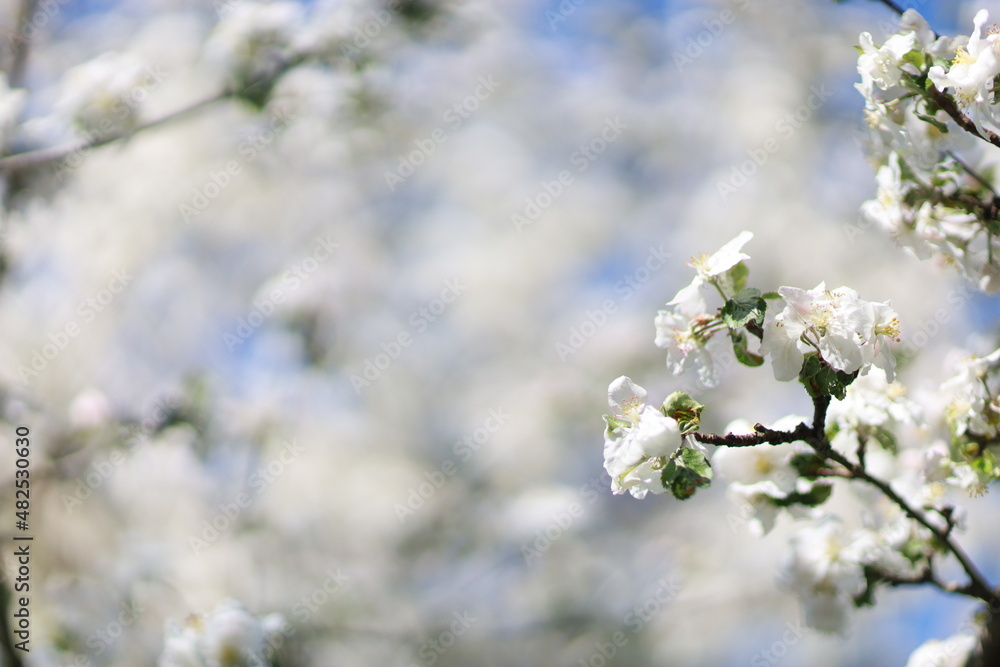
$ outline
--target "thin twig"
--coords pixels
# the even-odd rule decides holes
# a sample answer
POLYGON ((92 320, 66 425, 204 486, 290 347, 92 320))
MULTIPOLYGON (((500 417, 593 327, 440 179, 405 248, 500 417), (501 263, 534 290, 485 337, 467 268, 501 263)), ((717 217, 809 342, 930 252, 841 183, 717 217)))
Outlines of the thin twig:
POLYGON ((178 119, 231 96, 231 93, 226 91, 197 102, 189 106, 147 122, 126 133, 116 134, 71 142, 60 146, 39 149, 15 154, 0 158, 0 173, 11 172, 40 167, 49 163, 58 161, 76 153, 96 148, 133 136, 138 133, 178 119))

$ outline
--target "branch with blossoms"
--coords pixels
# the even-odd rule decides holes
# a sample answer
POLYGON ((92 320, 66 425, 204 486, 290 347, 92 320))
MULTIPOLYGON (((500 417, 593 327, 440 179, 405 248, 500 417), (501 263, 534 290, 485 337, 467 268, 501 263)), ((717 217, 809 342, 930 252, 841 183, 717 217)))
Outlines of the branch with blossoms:
POLYGON ((948 487, 977 493, 1000 477, 995 451, 1000 401, 992 376, 1000 365, 1000 352, 962 362, 955 377, 941 385, 951 400, 947 416, 952 447, 901 442, 901 428, 922 423, 924 415, 896 380, 895 343, 900 341, 900 320, 889 302, 869 302, 847 287, 828 289, 823 283, 810 290, 784 286, 771 293, 747 286, 749 273, 743 248, 753 237, 745 231, 715 253, 692 259, 695 276, 655 317, 656 345, 666 350, 666 367, 676 376, 693 369, 707 388, 716 384, 722 355, 754 368, 769 360, 775 381, 798 381, 814 405, 811 417, 791 415, 772 424, 735 422, 722 434, 700 432, 704 406, 686 392, 673 392, 658 408, 648 402, 647 391, 627 377, 619 377, 609 388, 610 415, 606 416, 604 459, 614 493, 643 498, 650 494, 669 494, 686 501, 719 476, 728 480, 730 496, 749 509, 748 528, 759 535, 768 533, 782 514, 807 522, 792 540, 792 553, 782 572, 782 583, 800 597, 807 623, 818 630, 845 633, 850 609, 874 604, 878 589, 924 584, 1000 607, 999 595, 956 538, 964 526, 964 512, 945 498, 948 487), (824 508, 834 492, 859 496, 866 509, 857 528, 824 508), (939 574, 941 559, 954 559, 964 572, 964 581, 948 581, 939 574), (705 290, 720 301, 710 308, 705 290))

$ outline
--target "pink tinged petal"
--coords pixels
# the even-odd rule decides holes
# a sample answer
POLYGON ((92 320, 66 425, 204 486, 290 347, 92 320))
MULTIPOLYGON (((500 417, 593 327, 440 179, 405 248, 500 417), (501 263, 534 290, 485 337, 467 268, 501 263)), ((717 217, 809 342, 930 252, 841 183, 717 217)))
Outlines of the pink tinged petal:
POLYGON ((609 405, 617 416, 626 416, 630 413, 634 413, 637 417, 639 409, 645 402, 647 392, 626 376, 621 376, 611 383, 609 387, 609 405))

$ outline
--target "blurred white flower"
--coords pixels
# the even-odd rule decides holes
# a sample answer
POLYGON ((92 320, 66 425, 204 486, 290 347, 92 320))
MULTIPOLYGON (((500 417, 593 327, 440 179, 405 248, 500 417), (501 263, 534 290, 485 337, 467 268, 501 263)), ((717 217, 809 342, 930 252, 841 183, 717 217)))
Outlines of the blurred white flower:
POLYGON ((977 638, 971 635, 959 634, 944 640, 929 640, 916 649, 911 655, 905 667, 964 667, 972 651, 977 645, 977 638))
POLYGON ((296 36, 304 24, 304 14, 301 3, 293 2, 264 3, 246 0, 227 9, 209 40, 205 49, 224 68, 231 83, 240 88, 269 80, 293 56, 293 46, 296 36))
POLYGON ((62 92, 56 106, 57 112, 84 132, 103 138, 126 132, 137 125, 142 103, 148 94, 148 89, 158 83, 162 75, 131 53, 108 52, 69 70, 64 76, 62 92))
POLYGON ((109 422, 113 415, 112 406, 104 393, 91 387, 77 395, 69 406, 69 420, 74 428, 83 429, 99 427, 109 422))
MULTIPOLYGON (((794 492, 809 493, 814 483, 801 477, 791 462, 796 454, 807 453, 812 450, 803 443, 790 443, 778 446, 765 444, 746 447, 719 447, 712 456, 712 466, 720 476, 729 481, 728 494, 733 500, 744 507, 743 514, 749 516, 747 523, 751 533, 760 536, 767 534, 773 527, 778 516, 783 509, 778 503, 794 492)), ((778 420, 771 428, 778 430, 791 430, 808 419, 792 415, 778 420)), ((739 434, 748 434, 753 432, 749 422, 737 419, 726 427, 726 433, 739 434)), ((794 508, 797 513, 802 508, 794 508)))
POLYGON ((674 310, 660 310, 654 320, 656 335, 654 342, 656 346, 666 350, 666 366, 674 376, 682 374, 684 370, 693 364, 698 371, 699 380, 707 387, 715 387, 718 381, 718 369, 708 344, 714 331, 712 327, 713 322, 718 323, 717 319, 701 311, 693 312, 686 308, 692 301, 675 305, 674 310))
POLYGON ((818 630, 840 634, 846 633, 849 609, 853 607, 851 597, 865 591, 864 565, 874 554, 874 545, 869 535, 863 532, 849 532, 835 517, 829 517, 818 525, 806 527, 797 532, 791 541, 792 551, 782 567, 781 581, 798 595, 804 607, 807 623, 818 630))
POLYGON ((283 627, 284 621, 280 615, 273 614, 262 617, 255 617, 236 600, 224 600, 214 610, 205 616, 191 615, 181 628, 172 623, 167 626, 164 648, 157 667, 247 667, 271 664, 268 648, 268 640, 283 627))
POLYGON ((876 368, 864 376, 858 378, 847 388, 845 399, 831 401, 827 416, 828 433, 833 429, 832 445, 844 454, 853 454, 857 449, 861 438, 867 439, 891 436, 899 424, 916 424, 923 418, 920 405, 906 397, 906 387, 896 382, 889 383, 884 371, 876 368))
POLYGON ((1000 348, 983 357, 967 356, 958 362, 956 375, 943 383, 941 387, 946 396, 950 396, 946 409, 946 416, 955 434, 961 436, 970 433, 977 436, 994 437, 997 433, 997 424, 1000 419, 1000 408, 996 405, 997 399, 993 395, 987 383, 987 375, 991 370, 995 370, 1000 359, 1000 348))

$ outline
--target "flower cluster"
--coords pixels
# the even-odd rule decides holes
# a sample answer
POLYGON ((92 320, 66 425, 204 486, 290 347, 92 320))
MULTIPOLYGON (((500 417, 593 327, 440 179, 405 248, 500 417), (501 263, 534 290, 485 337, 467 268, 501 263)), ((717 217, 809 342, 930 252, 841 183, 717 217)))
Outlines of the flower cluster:
MULTIPOLYGON (((727 427, 725 436, 700 433, 702 405, 683 392, 674 392, 659 409, 646 404, 646 391, 623 376, 608 389, 613 415, 606 417, 604 460, 616 495, 628 491, 637 498, 669 492, 683 500, 711 482, 714 470, 728 483, 728 495, 741 506, 738 522, 759 536, 769 533, 783 513, 798 522, 780 580, 799 597, 809 626, 842 635, 848 627, 849 609, 872 604, 878 587, 935 581, 935 559, 944 553, 961 554, 948 539, 964 527, 964 511, 948 502, 949 490, 979 491, 1000 475, 991 448, 1000 433, 1000 402, 988 379, 1000 366, 1000 350, 982 358, 968 358, 959 363, 957 375, 941 387, 951 398, 945 411, 953 442, 950 448, 924 426, 924 411, 895 379, 896 361, 892 347, 900 338, 900 321, 889 302, 866 302, 849 286, 828 290, 823 283, 810 290, 786 286, 764 293, 747 285, 748 273, 743 248, 753 235, 744 231, 717 252, 690 262, 697 275, 656 315, 656 344, 667 349, 667 367, 676 375, 695 365, 704 384, 714 384, 716 365, 706 343, 721 332, 731 339, 736 360, 754 368, 769 358, 776 380, 799 380, 814 403, 813 417, 787 416, 767 427, 738 420, 727 427), (712 286, 724 303, 711 312, 700 291, 712 286), (854 503, 857 518, 852 523, 841 509, 854 503), (716 446, 709 464, 702 443, 716 446), (755 353, 748 348, 750 337, 760 341, 755 353)), ((908 71, 907 63, 889 59, 921 39, 911 34, 869 54, 872 87, 890 86, 908 71)))
POLYGON ((696 419, 701 406, 670 408, 667 402, 663 408, 657 409, 645 403, 647 392, 623 375, 609 386, 609 404, 615 414, 606 417, 607 427, 605 433, 604 466, 612 480, 612 490, 616 495, 627 491, 637 498, 644 498, 648 492, 659 494, 670 490, 679 498, 690 497, 698 486, 705 485, 712 474, 704 457, 705 448, 695 442, 686 445, 682 434, 683 424, 677 420, 696 419))
POLYGON ((205 616, 195 615, 188 618, 183 626, 168 624, 163 652, 158 662, 158 667, 246 667, 272 664, 271 660, 265 655, 271 638, 283 628, 285 622, 280 615, 273 614, 259 618, 254 616, 235 600, 227 600, 220 603, 215 610, 205 616))
POLYGON ((781 287, 778 291, 786 305, 783 311, 770 320, 765 327, 760 351, 771 358, 775 378, 781 381, 792 380, 798 376, 807 354, 818 353, 824 362, 838 371, 852 375, 873 366, 883 369, 891 382, 894 373, 895 361, 888 341, 899 341, 899 320, 889 303, 874 303, 861 300, 855 291, 846 287, 828 291, 822 283, 811 291, 792 287, 781 287))
POLYGON ((693 281, 678 292, 666 305, 671 309, 659 311, 654 321, 656 332, 655 345, 667 349, 667 368, 676 376, 695 365, 702 384, 711 388, 718 380, 717 363, 708 345, 714 335, 725 332, 730 336, 736 359, 745 365, 760 366, 764 357, 770 357, 775 378, 785 382, 799 377, 811 358, 813 366, 802 377, 803 382, 814 381, 817 367, 842 374, 832 379, 824 376, 819 380, 841 384, 836 394, 842 398, 842 390, 857 374, 866 374, 871 367, 882 369, 891 382, 896 363, 889 343, 899 341, 900 327, 898 317, 890 304, 864 301, 850 288, 826 289, 823 283, 810 291, 786 286, 762 295, 760 290, 745 287, 749 271, 743 261, 750 258, 741 249, 752 237, 751 232, 742 232, 715 253, 694 260, 689 264, 698 271, 693 281), (699 290, 705 285, 712 285, 725 303, 711 314, 699 290), (768 299, 784 301, 784 310, 765 319, 768 299), (757 354, 748 349, 748 334, 761 340, 757 354))
POLYGON ((908 10, 902 15, 898 32, 877 47, 869 33, 860 35, 858 70, 862 82, 855 85, 865 100, 869 134, 869 151, 877 170, 877 196, 861 207, 867 220, 885 230, 897 243, 923 260, 934 256, 951 265, 986 292, 992 293, 1000 289, 1000 273, 993 256, 1000 248, 994 237, 998 231, 996 190, 983 175, 989 171, 989 155, 982 150, 988 146, 974 137, 991 138, 1000 118, 994 83, 1000 72, 1000 38, 985 9, 976 15, 973 34, 952 39, 936 36, 916 10, 908 10))
POLYGON ((708 307, 700 292, 702 285, 714 285, 724 296, 726 287, 738 285, 742 274, 745 283, 745 273, 741 261, 750 257, 740 250, 753 237, 752 233, 744 231, 713 254, 692 259, 689 265, 697 271, 691 283, 679 291, 667 305, 672 309, 659 311, 654 322, 656 332, 655 345, 667 351, 666 365, 674 375, 678 375, 693 364, 697 368, 699 379, 705 386, 712 387, 718 383, 717 365, 709 348, 709 342, 715 334, 724 328, 720 317, 707 312, 708 307))

